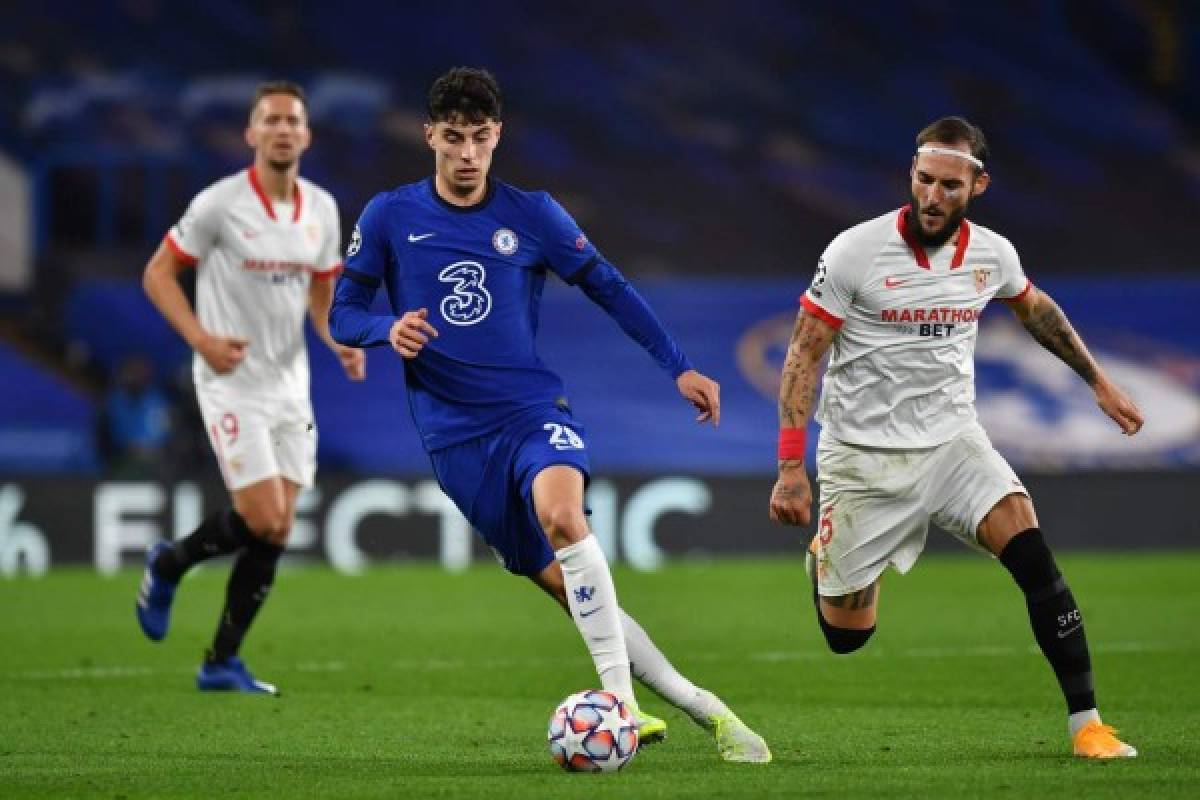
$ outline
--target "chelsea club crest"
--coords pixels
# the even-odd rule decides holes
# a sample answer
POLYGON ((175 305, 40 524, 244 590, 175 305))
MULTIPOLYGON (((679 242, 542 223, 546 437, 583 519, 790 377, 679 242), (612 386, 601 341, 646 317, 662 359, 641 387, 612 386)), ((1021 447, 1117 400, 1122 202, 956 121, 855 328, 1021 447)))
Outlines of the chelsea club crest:
POLYGON ((492 243, 496 251, 505 256, 514 254, 518 248, 518 238, 512 230, 505 228, 500 228, 493 234, 492 243))

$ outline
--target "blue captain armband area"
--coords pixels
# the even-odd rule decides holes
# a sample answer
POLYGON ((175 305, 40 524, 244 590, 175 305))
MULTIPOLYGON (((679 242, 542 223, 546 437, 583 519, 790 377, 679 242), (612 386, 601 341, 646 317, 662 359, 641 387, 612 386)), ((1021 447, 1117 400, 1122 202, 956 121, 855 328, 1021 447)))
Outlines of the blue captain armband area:
POLYGON ((567 280, 569 284, 578 285, 589 298, 607 312, 627 334, 647 350, 657 363, 674 378, 694 368, 644 299, 614 265, 597 254, 567 280))
POLYGON ((392 315, 372 314, 369 309, 380 283, 379 279, 346 268, 339 279, 329 316, 330 333, 336 341, 345 346, 368 347, 388 343, 390 328, 396 319, 392 315))

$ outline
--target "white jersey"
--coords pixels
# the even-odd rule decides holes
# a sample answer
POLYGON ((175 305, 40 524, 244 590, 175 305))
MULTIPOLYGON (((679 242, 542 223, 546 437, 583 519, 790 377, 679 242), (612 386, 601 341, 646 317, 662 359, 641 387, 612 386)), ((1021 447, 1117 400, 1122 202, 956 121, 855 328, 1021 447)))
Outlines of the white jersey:
POLYGON ((340 267, 340 228, 336 205, 331 195, 311 182, 298 178, 292 203, 273 202, 263 190, 254 167, 218 181, 196 195, 182 219, 167 233, 166 242, 180 259, 197 266, 196 313, 204 329, 214 335, 238 337, 249 341, 244 361, 231 373, 217 376, 198 353, 193 358, 193 375, 198 392, 296 399, 308 397, 309 375, 304 329, 311 280, 335 277, 340 267))
POLYGON ((907 207, 855 226, 837 236, 823 254, 811 286, 801 298, 804 309, 839 330, 833 340, 816 417, 826 436, 860 446, 901 449, 929 448, 950 440, 974 423, 974 350, 980 313, 993 296, 1016 301, 1030 288, 1012 243, 989 229, 962 221, 956 242, 927 253, 917 241, 910 240, 905 226, 907 207))

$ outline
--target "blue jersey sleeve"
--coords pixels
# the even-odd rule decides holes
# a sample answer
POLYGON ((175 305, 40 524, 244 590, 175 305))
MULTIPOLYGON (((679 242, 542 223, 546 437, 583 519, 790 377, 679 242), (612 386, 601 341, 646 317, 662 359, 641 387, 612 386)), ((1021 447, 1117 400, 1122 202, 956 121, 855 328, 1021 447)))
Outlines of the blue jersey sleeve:
POLYGON ((648 304, 636 290, 614 266, 598 255, 583 271, 577 282, 586 295, 607 312, 629 336, 645 348, 658 364, 675 378, 694 367, 669 334, 648 304))
POLYGON ((337 286, 330 313, 330 331, 335 340, 344 345, 366 347, 386 343, 394 316, 369 313, 371 303, 391 264, 390 251, 384 228, 385 199, 383 195, 376 195, 366 206, 355 227, 346 253, 345 266, 337 286))
POLYGON ((540 216, 543 256, 548 267, 569 284, 577 284, 601 256, 568 212, 548 194, 544 194, 540 216))

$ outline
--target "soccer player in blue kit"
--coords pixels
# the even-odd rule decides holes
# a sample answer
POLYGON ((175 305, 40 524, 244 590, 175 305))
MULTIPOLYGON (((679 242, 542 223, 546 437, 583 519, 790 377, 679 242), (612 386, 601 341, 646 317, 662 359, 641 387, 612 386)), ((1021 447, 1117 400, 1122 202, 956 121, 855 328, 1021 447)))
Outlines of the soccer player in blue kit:
POLYGON ((388 344, 403 357, 410 410, 441 486, 512 573, 526 576, 557 600, 574 620, 591 654, 603 686, 627 703, 638 719, 643 742, 665 739, 666 722, 640 711, 634 697, 631 674, 713 734, 723 760, 764 764, 772 758, 766 743, 712 693, 693 685, 671 665, 636 622, 619 608, 609 566, 585 519, 584 491, 589 469, 585 431, 568 406, 562 381, 542 363, 535 350, 538 306, 548 270, 580 289, 602 308, 674 378, 681 395, 699 410, 698 421, 720 421, 719 385, 695 370, 640 295, 594 247, 567 212, 545 192, 525 192, 489 177, 492 154, 501 136, 501 92, 494 78, 486 70, 458 67, 439 77, 429 92, 426 139, 435 156, 435 175, 375 196, 364 209, 352 236, 330 316, 334 339, 345 345, 364 347, 388 344), (377 315, 368 310, 379 286, 385 285, 393 314, 377 315))

